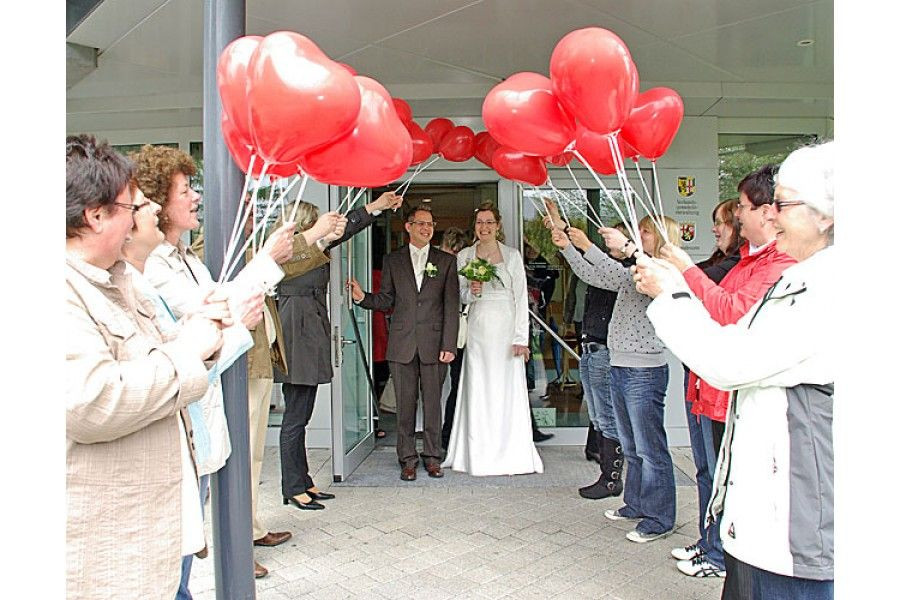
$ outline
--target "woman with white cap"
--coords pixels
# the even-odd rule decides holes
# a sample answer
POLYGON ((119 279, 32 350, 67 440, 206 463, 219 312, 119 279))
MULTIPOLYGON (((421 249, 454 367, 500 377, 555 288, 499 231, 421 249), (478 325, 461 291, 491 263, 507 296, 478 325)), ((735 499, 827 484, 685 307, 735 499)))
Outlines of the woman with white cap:
POLYGON ((796 149, 782 164, 776 182, 773 218, 778 248, 797 260, 736 325, 722 326, 715 322, 689 289, 679 271, 660 261, 641 258, 633 276, 639 290, 654 298, 647 311, 660 339, 683 361, 717 388, 733 391, 708 516, 719 520, 724 550, 748 567, 752 574, 754 599, 833 599, 833 454, 832 433, 833 379, 837 358, 831 330, 823 325, 833 317, 833 303, 838 291, 833 243, 833 188, 834 142, 796 149))

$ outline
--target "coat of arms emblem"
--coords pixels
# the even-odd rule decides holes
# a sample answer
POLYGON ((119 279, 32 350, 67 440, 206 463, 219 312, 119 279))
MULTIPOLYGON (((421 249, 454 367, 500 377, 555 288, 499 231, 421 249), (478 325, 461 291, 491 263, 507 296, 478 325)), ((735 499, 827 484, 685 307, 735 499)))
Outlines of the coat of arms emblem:
POLYGON ((695 223, 691 222, 684 222, 680 224, 681 239, 685 242, 690 242, 694 240, 696 231, 695 230, 695 223))
POLYGON ((677 180, 677 186, 679 195, 683 197, 689 197, 693 195, 696 187, 694 176, 679 176, 677 180))

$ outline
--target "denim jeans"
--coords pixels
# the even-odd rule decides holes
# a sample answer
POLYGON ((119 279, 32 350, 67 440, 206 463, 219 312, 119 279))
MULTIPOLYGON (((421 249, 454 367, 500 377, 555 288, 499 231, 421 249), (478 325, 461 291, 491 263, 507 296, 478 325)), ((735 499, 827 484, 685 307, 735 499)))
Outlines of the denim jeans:
POLYGON ((579 366, 580 375, 589 416, 594 428, 608 438, 618 439, 615 416, 611 398, 609 373, 610 369, 608 348, 604 345, 600 345, 598 349, 592 352, 583 352, 579 366))
MULTIPOLYGON (((712 431, 710 421, 707 417, 691 414, 692 403, 685 401, 685 408, 693 457, 696 469, 696 479, 698 494, 699 517, 698 521, 699 537, 698 544, 700 548, 706 555, 709 562, 721 569, 725 568, 722 544, 719 535, 719 521, 714 522, 711 527, 707 527, 706 520, 706 512, 711 496, 716 460, 716 451, 712 444, 712 431), (704 434, 708 432, 709 438, 704 434)), ((687 390, 688 373, 685 369, 685 390, 687 390)))
MULTIPOLYGON (((192 596, 189 590, 189 582, 192 564, 193 554, 190 554, 183 557, 182 564, 182 573, 179 588, 176 593, 176 600, 192 600, 192 596)), ((210 479, 210 475, 206 474, 199 478, 199 492, 202 518, 205 519, 205 502, 210 479)))
POLYGON ((753 588, 752 600, 834 600, 833 580, 812 580, 786 576, 774 573, 749 565, 752 576, 753 588))
POLYGON ((657 367, 640 368, 612 366, 611 371, 611 388, 618 432, 627 466, 624 488, 624 506, 618 510, 624 516, 642 519, 634 528, 639 532, 648 534, 669 532, 674 528, 676 507, 674 473, 664 425, 664 407, 668 376, 668 365, 657 367))

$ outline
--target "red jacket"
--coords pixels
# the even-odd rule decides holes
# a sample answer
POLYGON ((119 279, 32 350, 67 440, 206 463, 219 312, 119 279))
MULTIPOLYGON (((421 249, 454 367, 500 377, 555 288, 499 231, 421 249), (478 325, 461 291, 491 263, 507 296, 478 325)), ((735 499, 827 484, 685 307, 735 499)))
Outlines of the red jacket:
MULTIPOLYGON (((780 277, 786 268, 796 263, 795 259, 777 250, 774 241, 753 255, 749 255, 749 244, 745 242, 740 249, 741 259, 726 275, 718 285, 709 279, 700 268, 695 266, 682 273, 690 288, 701 301, 713 319, 723 325, 737 323, 780 277)), ((685 400, 692 401, 692 414, 701 414, 719 422, 724 422, 731 393, 714 388, 691 372, 685 400)), ((722 352, 728 352, 728 348, 722 348, 722 352)))

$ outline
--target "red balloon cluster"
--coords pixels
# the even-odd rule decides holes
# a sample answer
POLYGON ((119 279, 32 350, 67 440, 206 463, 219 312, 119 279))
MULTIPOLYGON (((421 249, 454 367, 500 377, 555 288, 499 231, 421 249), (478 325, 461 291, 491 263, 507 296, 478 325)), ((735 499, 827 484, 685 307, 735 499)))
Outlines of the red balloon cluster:
POLYGON ((617 144, 623 158, 644 157, 653 161, 664 154, 674 139, 683 117, 683 103, 677 92, 668 88, 654 88, 640 94, 638 71, 624 42, 614 32, 598 27, 590 27, 570 32, 559 41, 551 56, 549 66, 550 78, 531 72, 515 73, 493 88, 486 97, 482 107, 482 116, 488 131, 476 137, 476 158, 510 179, 540 185, 546 181, 546 163, 564 167, 572 158, 574 149, 597 173, 610 174, 617 172, 610 141, 617 144), (489 147, 487 140, 495 141, 501 148, 489 147))
POLYGON ((236 39, 224 49, 217 63, 217 82, 223 108, 222 129, 226 145, 239 168, 246 173, 253 154, 257 156, 251 175, 260 176, 264 163, 269 163, 265 173, 276 176, 291 176, 303 171, 323 183, 361 187, 374 187, 393 182, 407 170, 413 158, 413 142, 404 122, 412 118, 408 104, 392 97, 377 81, 357 75, 351 66, 331 60, 312 40, 295 32, 279 31, 265 37, 249 36, 236 39))

